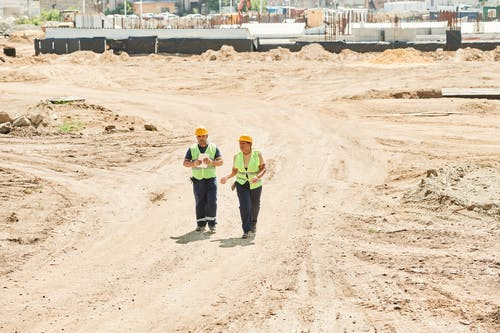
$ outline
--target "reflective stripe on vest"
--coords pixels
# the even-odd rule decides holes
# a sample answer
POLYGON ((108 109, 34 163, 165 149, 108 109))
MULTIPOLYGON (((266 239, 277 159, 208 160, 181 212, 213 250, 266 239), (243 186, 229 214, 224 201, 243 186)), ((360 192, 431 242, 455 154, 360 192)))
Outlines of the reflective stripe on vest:
POLYGON ((244 157, 242 152, 239 152, 236 156, 234 166, 238 171, 236 175, 236 180, 239 184, 244 185, 248 181, 250 185, 250 189, 254 189, 262 186, 261 180, 255 183, 251 183, 250 180, 254 177, 258 175, 259 171, 259 167, 260 161, 258 151, 253 150, 249 161, 247 170, 245 170, 244 165, 244 157))
MULTIPOLYGON (((204 179, 212 178, 216 177, 215 166, 210 165, 205 168, 199 167, 192 167, 192 175, 194 178, 199 180, 204 179)), ((216 145, 212 143, 209 143, 205 151, 205 152, 213 162, 214 159, 215 161, 216 145)), ((193 144, 190 148, 192 161, 197 160, 200 153, 201 153, 199 149, 198 144, 193 144)))

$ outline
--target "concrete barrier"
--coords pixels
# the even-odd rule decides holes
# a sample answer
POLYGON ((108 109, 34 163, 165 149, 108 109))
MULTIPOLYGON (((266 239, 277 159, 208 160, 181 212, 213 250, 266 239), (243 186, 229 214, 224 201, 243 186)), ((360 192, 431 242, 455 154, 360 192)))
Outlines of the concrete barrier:
POLYGON ((157 40, 158 40, 157 36, 151 36, 147 37, 146 36, 142 37, 129 37, 127 45, 127 52, 130 54, 148 54, 157 53, 157 40))
POLYGON ((253 44, 251 39, 210 39, 188 38, 173 38, 171 39, 158 39, 158 53, 169 53, 192 54, 201 54, 210 49, 213 50, 219 50, 224 45, 232 46, 238 52, 253 52, 253 44))

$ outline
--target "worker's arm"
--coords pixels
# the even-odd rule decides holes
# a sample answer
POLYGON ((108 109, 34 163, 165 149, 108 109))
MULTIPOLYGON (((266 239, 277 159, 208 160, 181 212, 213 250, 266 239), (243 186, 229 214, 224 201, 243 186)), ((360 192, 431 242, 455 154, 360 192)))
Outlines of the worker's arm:
POLYGON ((183 166, 193 168, 191 167, 196 167, 200 165, 201 165, 202 161, 198 160, 190 161, 192 160, 186 159, 185 158, 183 165, 183 166))
POLYGON ((219 166, 223 165, 223 161, 222 157, 218 157, 214 160, 213 161, 208 158, 206 158, 202 161, 209 166, 219 166))
POLYGON ((263 177, 267 170, 261 153, 259 151, 259 173, 250 181, 253 183, 257 182, 263 177))
POLYGON ((202 162, 208 166, 213 166, 217 167, 223 165, 223 160, 218 147, 217 146, 215 155, 214 160, 212 160, 209 158, 204 158, 202 162))
POLYGON ((234 167, 234 161, 236 157, 236 154, 233 160, 233 166, 232 170, 230 174, 221 178, 221 184, 225 184, 227 181, 229 179, 233 177, 237 174, 238 170, 238 169, 234 167))

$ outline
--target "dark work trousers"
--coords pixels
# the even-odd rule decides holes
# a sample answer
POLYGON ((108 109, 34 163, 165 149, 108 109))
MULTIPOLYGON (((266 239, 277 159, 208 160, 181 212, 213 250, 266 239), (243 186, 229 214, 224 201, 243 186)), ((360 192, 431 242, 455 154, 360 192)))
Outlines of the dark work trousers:
POLYGON ((192 178, 193 186, 193 190, 195 199, 196 207, 196 213, 197 225, 200 227, 205 227, 208 222, 208 226, 216 224, 217 200, 217 184, 215 176, 214 178, 203 179, 199 180, 192 178))
POLYGON ((249 182, 247 182, 243 185, 238 184, 240 183, 236 183, 236 188, 240 206, 239 206, 242 223, 243 232, 246 233, 252 230, 255 225, 256 225, 260 208, 260 201, 262 190, 262 186, 254 189, 250 190, 249 182))

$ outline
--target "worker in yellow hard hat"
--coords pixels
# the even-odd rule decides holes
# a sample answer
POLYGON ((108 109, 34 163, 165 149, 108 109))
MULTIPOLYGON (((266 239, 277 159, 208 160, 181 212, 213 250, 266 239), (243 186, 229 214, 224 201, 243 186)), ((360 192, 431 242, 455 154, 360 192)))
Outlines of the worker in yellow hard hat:
POLYGON ((260 209, 260 201, 262 190, 262 183, 261 179, 266 172, 264 160, 260 151, 252 149, 253 139, 247 135, 240 135, 239 142, 240 152, 234 155, 232 171, 229 175, 221 178, 221 184, 225 184, 232 177, 236 176, 236 182, 233 184, 236 188, 240 206, 240 214, 242 222, 243 235, 242 238, 248 238, 251 234, 255 236, 258 216, 260 209))
POLYGON ((197 143, 192 144, 186 153, 183 165, 192 169, 192 174, 191 181, 192 181, 196 207, 196 220, 197 224, 196 231, 204 231, 207 225, 212 233, 216 231, 217 196, 216 167, 223 165, 223 160, 218 147, 213 143, 208 143, 208 130, 203 126, 198 126, 194 133, 197 139, 197 143))

